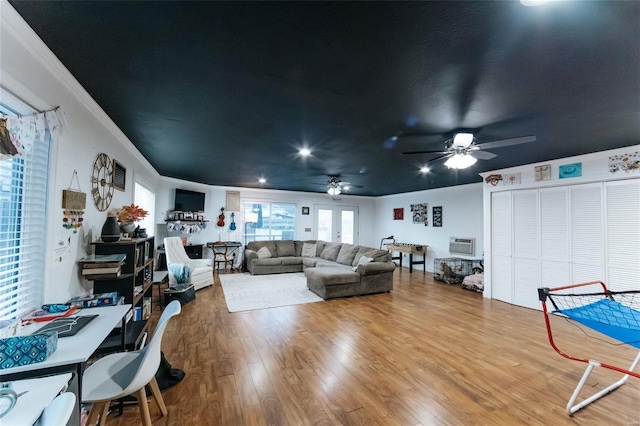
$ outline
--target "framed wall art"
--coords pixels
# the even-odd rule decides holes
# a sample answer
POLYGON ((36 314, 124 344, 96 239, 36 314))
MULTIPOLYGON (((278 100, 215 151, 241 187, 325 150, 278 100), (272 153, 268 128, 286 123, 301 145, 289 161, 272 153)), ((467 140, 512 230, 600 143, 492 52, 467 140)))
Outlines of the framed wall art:
POLYGON ((420 204, 411 204, 412 219, 413 224, 423 224, 426 226, 428 223, 428 203, 422 203, 420 204))
POLYGON ((308 207, 302 207, 302 215, 309 215, 310 213, 310 208, 308 207))
POLYGON ((125 191, 126 179, 126 168, 114 158, 113 163, 113 187, 118 190, 125 191))
POLYGON ((559 166, 559 179, 569 178, 573 178, 582 176, 582 163, 573 163, 571 164, 563 165, 559 166))
POLYGON ((404 218, 404 208, 394 208, 393 211, 393 220, 403 220, 404 218))
POLYGON ((551 178, 551 167, 550 163, 545 165, 535 166, 535 181, 541 181, 550 180, 551 178))
POLYGON ((442 206, 434 206, 432 210, 432 221, 433 227, 442 227, 442 206))

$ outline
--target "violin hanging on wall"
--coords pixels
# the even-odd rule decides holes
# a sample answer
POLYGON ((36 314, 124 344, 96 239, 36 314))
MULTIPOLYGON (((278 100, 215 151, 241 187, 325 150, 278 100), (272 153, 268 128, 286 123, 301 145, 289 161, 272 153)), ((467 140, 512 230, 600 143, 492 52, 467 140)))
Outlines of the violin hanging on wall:
POLYGON ((230 231, 235 231, 236 229, 235 219, 234 218, 235 215, 232 211, 231 215, 231 219, 230 228, 229 226, 230 231))
POLYGON ((224 207, 220 209, 221 211, 221 213, 218 217, 217 226, 222 227, 224 227, 225 223, 224 222, 225 218, 224 211, 224 207))

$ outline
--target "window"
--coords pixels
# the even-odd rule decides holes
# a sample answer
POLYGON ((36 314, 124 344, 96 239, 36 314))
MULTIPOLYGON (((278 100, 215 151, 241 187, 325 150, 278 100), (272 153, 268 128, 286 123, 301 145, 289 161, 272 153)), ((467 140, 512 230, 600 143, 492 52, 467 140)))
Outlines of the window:
POLYGON ((141 229, 146 229, 147 234, 151 236, 155 234, 155 193, 139 182, 136 181, 134 185, 134 204, 148 212, 147 216, 138 222, 141 229))
MULTIPOLYGON (((44 135, 39 135, 34 139, 30 149, 24 149, 21 155, 11 156, 1 156, 0 161, 0 324, 4 325, 42 304, 44 291, 43 287, 46 244, 47 197, 51 136, 46 126, 44 135)), ((3 107, 4 114, 12 110, 3 107)), ((29 125, 29 117, 24 117, 24 121, 29 125)))
POLYGON ((296 205, 282 204, 258 203, 244 203, 243 208, 245 224, 244 227, 244 244, 250 241, 277 240, 289 240, 295 239, 296 233, 296 205))

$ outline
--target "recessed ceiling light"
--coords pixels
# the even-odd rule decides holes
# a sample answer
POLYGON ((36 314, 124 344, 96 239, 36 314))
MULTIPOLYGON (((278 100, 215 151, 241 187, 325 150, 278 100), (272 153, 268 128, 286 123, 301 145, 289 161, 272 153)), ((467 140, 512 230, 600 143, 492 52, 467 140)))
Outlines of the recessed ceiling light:
POLYGON ((308 156, 312 153, 311 152, 308 148, 303 148, 299 150, 299 155, 303 156, 304 157, 308 156))
POLYGON ((264 178, 259 178, 258 180, 260 184, 266 183, 266 179, 264 178))
POLYGON ((429 167, 425 165, 420 168, 420 172, 424 174, 425 173, 429 172, 430 171, 429 167))

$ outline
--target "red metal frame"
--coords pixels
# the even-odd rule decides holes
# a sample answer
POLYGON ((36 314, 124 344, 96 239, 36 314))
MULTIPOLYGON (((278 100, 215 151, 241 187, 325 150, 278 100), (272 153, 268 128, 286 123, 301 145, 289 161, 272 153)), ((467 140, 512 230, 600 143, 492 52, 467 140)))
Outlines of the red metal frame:
MULTIPOLYGON (((568 359, 589 364, 591 360, 575 357, 567 354, 558 348, 555 343, 553 337, 549 317, 549 312, 547 311, 546 300, 542 302, 542 306, 549 340, 551 345, 556 352, 562 356, 568 359)), ((606 295, 607 291, 606 285, 601 281, 592 281, 588 282, 552 288, 549 288, 549 292, 598 284, 600 284, 606 295)), ((602 367, 638 378, 640 378, 640 374, 632 371, 604 363, 598 363, 602 367)))

